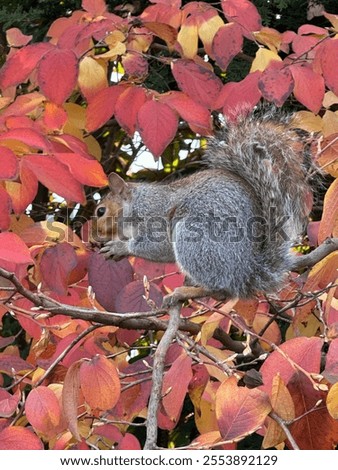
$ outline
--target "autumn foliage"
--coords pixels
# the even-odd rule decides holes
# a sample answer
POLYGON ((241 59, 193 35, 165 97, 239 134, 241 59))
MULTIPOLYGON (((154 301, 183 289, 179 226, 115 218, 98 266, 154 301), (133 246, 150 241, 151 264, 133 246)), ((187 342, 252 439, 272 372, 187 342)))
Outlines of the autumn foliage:
MULTIPOLYGON (((144 424, 152 383, 153 355, 169 319, 165 312, 159 313, 163 296, 184 282, 175 265, 157 265, 137 258, 106 262, 101 255, 87 249, 87 223, 73 228, 71 215, 65 223, 57 221, 55 210, 36 222, 31 210, 41 185, 48 189, 52 208, 65 206, 74 213, 107 184, 107 174, 123 136, 130 140, 136 133, 155 159, 171 152, 186 138, 201 140, 214 133, 211 115, 220 112, 232 120, 239 108, 250 110, 262 100, 296 110, 296 126, 313 134, 312 156, 327 175, 321 215, 309 224, 307 238, 299 249, 299 256, 322 244, 327 237, 337 237, 338 73, 338 15, 323 13, 324 28, 305 23, 296 31, 281 32, 263 26, 259 12, 249 0, 222 0, 218 5, 191 1, 182 7, 180 0, 155 0, 138 16, 109 12, 103 0, 82 0, 82 9, 52 23, 45 42, 35 43, 15 27, 7 30, 8 54, 0 72, 0 319, 2 323, 0 342, 0 449, 90 449, 141 449, 144 442, 144 424), (227 80, 227 70, 234 58, 250 62, 250 72, 238 83, 227 80), (165 69, 169 82, 161 87, 150 86, 155 63, 165 69), (100 144, 116 131, 111 154, 103 159, 100 144), (242 53, 245 44, 251 44, 256 52, 250 59, 242 53), (60 206, 52 205, 57 195, 64 200, 60 206), (6 330, 9 323, 18 327, 16 332, 6 330)), ((309 270, 293 274, 277 298, 227 302, 191 302, 182 309, 182 326, 166 357, 161 404, 157 417, 163 443, 200 448, 236 448, 245 437, 255 435, 265 448, 331 449, 338 443, 338 320, 337 275, 338 253, 334 251, 309 270)))

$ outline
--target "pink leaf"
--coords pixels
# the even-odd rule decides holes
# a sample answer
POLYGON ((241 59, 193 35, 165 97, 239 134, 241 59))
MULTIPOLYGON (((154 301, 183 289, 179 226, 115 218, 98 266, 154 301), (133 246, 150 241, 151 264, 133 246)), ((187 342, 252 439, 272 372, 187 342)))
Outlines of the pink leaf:
POLYGON ((49 248, 44 251, 40 261, 40 269, 43 281, 50 290, 60 295, 66 295, 68 286, 68 281, 70 273, 77 266, 77 258, 73 246, 65 242, 63 243, 59 243, 49 248))
POLYGON ((222 70, 226 70, 229 64, 234 57, 242 50, 243 42, 242 30, 237 23, 229 23, 220 27, 217 32, 213 40, 212 47, 213 55, 217 63, 222 70))
POLYGON ((144 143, 153 154, 156 157, 160 156, 173 139, 175 137, 178 125, 178 118, 175 112, 167 105, 155 100, 150 100, 143 104, 138 113, 138 129, 144 143))
POLYGON ((221 4, 225 16, 229 22, 236 22, 242 29, 243 35, 250 39, 252 37, 251 32, 258 31, 261 29, 261 18, 259 13, 256 7, 251 1, 247 0, 222 0, 221 4))
POLYGON ((20 29, 16 28, 11 28, 6 31, 6 36, 8 44, 11 47, 20 47, 25 46, 30 42, 33 37, 32 35, 26 35, 21 32, 20 29))
POLYGON ((61 105, 71 94, 76 84, 78 72, 78 64, 76 55, 73 51, 63 49, 55 48, 48 52, 44 56, 40 61, 38 68, 38 82, 42 91, 47 98, 56 104, 61 105))
POLYGON ((12 150, 6 147, 0 147, 0 179, 16 179, 18 172, 18 161, 16 156, 12 150))
POLYGON ((258 86, 264 98, 278 106, 282 106, 293 90, 294 86, 293 78, 289 69, 282 62, 272 61, 267 69, 265 69, 260 78, 258 84, 258 86))
POLYGON ((35 149, 39 149, 47 151, 51 147, 48 141, 42 134, 37 131, 30 128, 17 128, 15 129, 11 129, 5 132, 0 135, 0 142, 10 140, 17 140, 35 149))
POLYGON ((131 282, 125 287, 120 291, 116 298, 115 307, 118 312, 145 312, 151 310, 151 304, 155 304, 158 308, 161 306, 163 298, 161 290, 154 284, 150 283, 149 296, 149 300, 151 300, 151 303, 144 298, 147 294, 144 286, 142 281, 138 281, 131 282))
POLYGON ((10 225, 10 215, 12 208, 12 204, 11 199, 8 193, 0 186, 0 230, 4 230, 3 231, 8 229, 10 225))

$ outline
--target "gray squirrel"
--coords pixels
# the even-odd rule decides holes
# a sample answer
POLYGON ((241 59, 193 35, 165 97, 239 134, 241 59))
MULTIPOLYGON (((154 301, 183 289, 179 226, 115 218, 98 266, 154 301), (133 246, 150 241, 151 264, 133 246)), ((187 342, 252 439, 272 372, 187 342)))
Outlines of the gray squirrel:
POLYGON ((118 259, 131 255, 157 262, 176 262, 187 278, 186 285, 178 288, 165 300, 166 306, 191 298, 211 296, 217 299, 250 298, 260 292, 271 293, 281 288, 286 274, 291 268, 294 255, 291 251, 292 246, 302 232, 311 207, 311 190, 307 178, 308 157, 305 150, 305 143, 299 133, 292 128, 290 117, 272 111, 261 114, 242 117, 235 122, 228 122, 222 132, 210 140, 202 161, 201 170, 189 176, 167 183, 128 183, 116 174, 109 175, 110 191, 96 208, 93 227, 94 237, 101 246, 101 252, 107 258, 118 259))

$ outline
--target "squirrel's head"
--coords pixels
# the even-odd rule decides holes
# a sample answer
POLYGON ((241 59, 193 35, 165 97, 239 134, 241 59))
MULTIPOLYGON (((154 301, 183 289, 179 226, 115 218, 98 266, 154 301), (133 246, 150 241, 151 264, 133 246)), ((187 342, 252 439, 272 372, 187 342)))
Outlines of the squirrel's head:
POLYGON ((112 240, 118 236, 118 222, 122 215, 123 209, 131 199, 131 189, 129 184, 123 180, 120 176, 115 173, 111 173, 109 176, 109 185, 110 191, 96 207, 92 221, 90 241, 93 245, 101 245, 108 241, 112 240))

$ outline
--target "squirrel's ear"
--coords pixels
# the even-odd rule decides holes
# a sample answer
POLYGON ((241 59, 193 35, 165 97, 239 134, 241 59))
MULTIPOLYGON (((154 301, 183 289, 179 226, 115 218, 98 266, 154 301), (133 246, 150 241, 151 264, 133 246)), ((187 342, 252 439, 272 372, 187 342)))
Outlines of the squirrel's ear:
POLYGON ((109 185, 110 189, 113 194, 119 194, 121 195, 129 190, 127 183, 117 174, 115 173, 111 173, 108 177, 109 181, 109 185))

